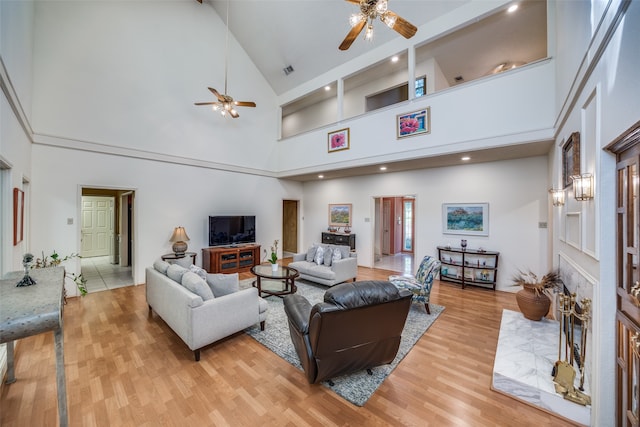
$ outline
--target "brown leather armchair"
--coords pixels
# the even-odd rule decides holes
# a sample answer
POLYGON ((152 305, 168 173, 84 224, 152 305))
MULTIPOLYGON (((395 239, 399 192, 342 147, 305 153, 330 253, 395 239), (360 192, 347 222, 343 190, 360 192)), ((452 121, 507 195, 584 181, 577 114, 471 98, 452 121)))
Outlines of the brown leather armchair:
POLYGON ((395 358, 400 344, 401 334, 411 305, 412 293, 406 290, 399 290, 388 281, 363 281, 339 284, 326 291, 323 302, 313 305, 303 296, 295 294, 284 297, 284 309, 288 319, 291 338, 309 382, 313 384, 345 374, 389 363, 395 358))

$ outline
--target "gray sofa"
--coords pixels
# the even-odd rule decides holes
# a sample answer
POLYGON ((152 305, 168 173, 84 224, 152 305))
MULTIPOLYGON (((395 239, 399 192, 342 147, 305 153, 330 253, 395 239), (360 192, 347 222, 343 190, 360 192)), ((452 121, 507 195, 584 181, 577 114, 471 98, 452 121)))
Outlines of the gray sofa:
POLYGON ((167 324, 187 345, 194 353, 196 362, 200 360, 200 349, 223 338, 259 323, 263 331, 268 307, 266 301, 259 297, 256 287, 239 290, 238 274, 209 274, 194 265, 189 270, 177 264, 171 264, 158 260, 153 267, 146 268, 146 298, 150 312, 156 312, 167 324))
POLYGON ((325 244, 315 244, 306 252, 293 255, 293 260, 288 266, 294 268, 299 271, 301 278, 328 286, 332 286, 350 280, 356 281, 357 271, 357 254, 350 251, 350 246, 325 244), (317 256, 318 248, 322 248, 322 257, 317 256), (337 258, 334 254, 336 251, 340 254, 337 258))

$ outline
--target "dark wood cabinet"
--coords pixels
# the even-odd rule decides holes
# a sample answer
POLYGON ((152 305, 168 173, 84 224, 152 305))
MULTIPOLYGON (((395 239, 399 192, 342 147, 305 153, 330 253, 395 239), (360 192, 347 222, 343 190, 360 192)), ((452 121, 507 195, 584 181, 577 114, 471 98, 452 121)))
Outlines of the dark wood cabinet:
POLYGON ((440 280, 461 284, 463 289, 467 285, 471 285, 483 287, 490 287, 495 290, 497 278, 499 252, 473 250, 457 248, 437 247, 440 260, 442 264, 440 274, 440 280))
POLYGON ((225 273, 227 274, 239 272, 247 272, 254 266, 260 263, 260 245, 253 245, 249 244, 232 247, 212 247, 202 249, 203 253, 203 268, 210 273, 225 273))
POLYGON ((355 234, 347 234, 327 232, 322 232, 322 243, 328 244, 343 245, 350 246, 351 250, 355 252, 355 241, 356 237, 355 234))

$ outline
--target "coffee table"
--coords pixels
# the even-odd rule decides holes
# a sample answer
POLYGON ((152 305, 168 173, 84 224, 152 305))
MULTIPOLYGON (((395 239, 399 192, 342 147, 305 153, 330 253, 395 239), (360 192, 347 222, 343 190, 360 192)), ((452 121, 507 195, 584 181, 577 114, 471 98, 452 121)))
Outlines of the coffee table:
POLYGON ((260 296, 282 296, 295 293, 297 289, 295 285, 295 278, 299 276, 299 272, 295 269, 290 267, 278 265, 277 270, 272 270, 272 264, 258 264, 251 268, 251 272, 257 277, 252 285, 257 288, 260 296))

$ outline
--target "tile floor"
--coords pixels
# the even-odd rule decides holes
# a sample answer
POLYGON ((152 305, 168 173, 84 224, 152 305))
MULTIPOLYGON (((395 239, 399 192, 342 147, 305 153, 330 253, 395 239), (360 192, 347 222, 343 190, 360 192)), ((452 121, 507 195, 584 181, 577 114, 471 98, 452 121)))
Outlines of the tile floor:
POLYGON ((81 258, 81 272, 87 280, 86 286, 89 293, 96 292, 133 285, 134 283, 131 267, 122 267, 116 264, 111 264, 111 256, 101 257, 81 258))
POLYGON ((414 261, 413 254, 399 253, 398 254, 381 256, 380 259, 376 260, 374 264, 374 268, 389 270, 395 271, 401 274, 408 274, 410 275, 415 273, 413 265, 414 265, 414 261))

